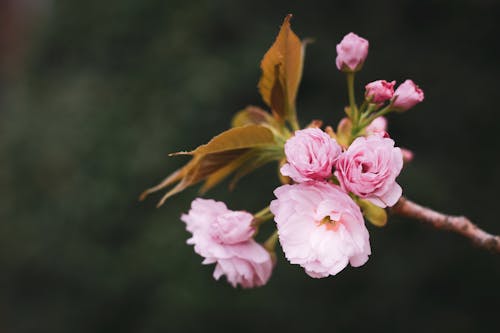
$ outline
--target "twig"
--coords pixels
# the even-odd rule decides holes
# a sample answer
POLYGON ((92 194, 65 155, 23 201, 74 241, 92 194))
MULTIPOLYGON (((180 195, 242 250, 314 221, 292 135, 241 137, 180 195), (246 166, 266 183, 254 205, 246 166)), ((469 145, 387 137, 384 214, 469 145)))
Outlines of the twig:
POLYGON ((390 209, 393 214, 418 220, 422 222, 427 223, 438 229, 446 230, 454 232, 464 236, 470 239, 477 246, 491 251, 496 253, 500 253, 500 236, 496 236, 488 233, 481 229, 464 216, 452 216, 443 214, 417 204, 403 197, 401 197, 397 204, 390 209))

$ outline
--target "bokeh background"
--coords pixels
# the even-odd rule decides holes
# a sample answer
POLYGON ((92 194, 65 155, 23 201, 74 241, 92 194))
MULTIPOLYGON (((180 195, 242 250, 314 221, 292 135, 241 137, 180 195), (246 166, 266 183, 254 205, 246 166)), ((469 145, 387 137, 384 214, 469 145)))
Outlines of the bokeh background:
MULTIPOLYGON (((248 104, 263 105, 255 88, 260 74, 259 61, 272 42, 286 13, 294 13, 293 28, 299 36, 316 39, 308 48, 298 107, 302 125, 317 117, 334 124, 340 119, 346 98, 344 77, 334 68, 335 46, 345 33, 353 31, 370 40, 370 55, 358 79, 358 94, 367 82, 377 79, 414 79, 426 92, 425 102, 403 115, 390 115, 390 132, 400 145, 415 150, 415 159, 399 178, 408 197, 446 212, 467 215, 490 232, 500 233, 498 194, 500 186, 498 79, 500 72, 500 2, 493 0, 338 1, 106 0, 0 0, 0 332, 308 332, 312 331, 355 332, 368 329, 372 332, 496 332, 500 307, 500 257, 476 248, 458 235, 437 231, 413 221, 393 217, 384 229, 370 227, 373 254, 367 264, 357 269, 348 268, 335 277, 318 280, 308 278, 300 267, 290 265, 281 257, 268 286, 254 290, 237 290, 211 277, 213 266, 201 266, 201 259, 185 241, 189 236, 179 219, 197 193, 194 188, 172 198, 161 209, 154 209, 159 195, 139 204, 136 197, 187 160, 167 157, 167 153, 196 147, 229 126, 231 115, 248 104)), ((206 196, 226 201, 231 208, 257 211, 273 199, 276 167, 269 166, 244 179, 232 194, 223 185, 206 196)))

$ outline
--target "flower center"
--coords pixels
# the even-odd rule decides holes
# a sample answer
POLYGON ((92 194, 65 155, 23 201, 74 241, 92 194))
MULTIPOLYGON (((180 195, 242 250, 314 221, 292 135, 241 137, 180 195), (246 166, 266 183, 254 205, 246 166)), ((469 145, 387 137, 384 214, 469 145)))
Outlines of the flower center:
POLYGON ((335 231, 338 229, 339 225, 339 221, 332 220, 330 216, 325 216, 319 223, 320 226, 323 225, 329 230, 335 231))

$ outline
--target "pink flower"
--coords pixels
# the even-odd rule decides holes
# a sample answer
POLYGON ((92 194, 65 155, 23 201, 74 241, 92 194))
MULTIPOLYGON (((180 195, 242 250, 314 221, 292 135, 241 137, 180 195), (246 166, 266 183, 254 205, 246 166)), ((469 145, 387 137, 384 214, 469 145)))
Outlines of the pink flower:
POLYGON ((285 152, 287 159, 287 163, 282 166, 280 171, 282 175, 291 177, 295 182, 302 182, 310 180, 323 180, 331 177, 334 164, 342 150, 338 143, 327 134, 318 128, 309 128, 296 131, 294 136, 287 140, 285 144, 285 152))
POLYGON ((424 101, 424 94, 422 90, 411 80, 406 80, 395 90, 394 96, 396 99, 393 104, 393 108, 398 111, 405 111, 413 107, 420 102, 424 101))
POLYGON ((186 228, 193 236, 186 242, 194 246, 195 252, 204 257, 203 264, 209 264, 216 263, 214 278, 218 280, 222 275, 226 275, 228 282, 235 288, 238 284, 245 288, 250 288, 264 285, 269 279, 271 275, 273 264, 270 254, 251 237, 255 230, 252 225, 253 215, 247 212, 229 210, 223 202, 198 198, 192 202, 189 214, 183 214, 181 218, 186 224, 186 228))
POLYGON ((387 120, 385 117, 381 116, 376 118, 365 128, 365 133, 367 136, 374 135, 378 135, 384 137, 388 137, 387 130, 387 120))
POLYGON ((373 82, 369 83, 365 86, 366 91, 365 92, 365 97, 367 100, 371 98, 371 103, 381 104, 386 101, 392 98, 394 94, 394 88, 396 81, 388 82, 384 80, 378 80, 373 82))
POLYGON ((336 274, 346 267, 349 262, 354 268, 363 265, 371 253, 368 233, 360 209, 349 196, 336 185, 326 182, 310 182, 306 183, 279 186, 274 192, 277 199, 271 202, 270 209, 275 216, 280 242, 286 257, 293 264, 299 264, 311 277, 320 278, 336 274))
POLYGON ((336 61, 336 65, 339 70, 346 71, 356 71, 360 70, 368 54, 369 43, 366 39, 362 38, 355 34, 351 32, 344 37, 340 43, 336 45, 337 56, 336 61))
POLYGON ((396 178, 399 174, 403 165, 403 158, 400 148, 394 147, 394 141, 389 138, 385 138, 377 135, 373 135, 368 137, 358 137, 339 158, 336 165, 335 175, 339 181, 343 189, 368 200, 380 207, 393 206, 399 199, 402 193, 402 189, 396 182, 396 178))

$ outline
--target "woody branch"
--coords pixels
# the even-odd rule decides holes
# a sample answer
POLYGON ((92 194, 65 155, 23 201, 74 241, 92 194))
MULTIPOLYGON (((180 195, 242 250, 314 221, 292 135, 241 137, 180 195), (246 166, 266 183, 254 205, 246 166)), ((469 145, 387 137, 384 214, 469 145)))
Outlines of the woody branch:
POLYGON ((441 213, 415 203, 403 197, 401 197, 397 204, 391 208, 391 213, 401 216, 414 219, 429 224, 435 228, 454 232, 470 239, 477 246, 491 251, 496 253, 500 253, 500 236, 493 235, 481 229, 467 218, 463 216, 452 216, 441 213))

